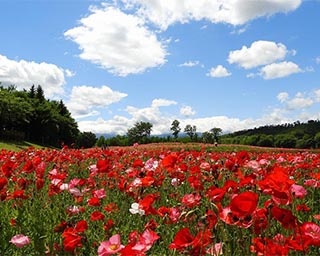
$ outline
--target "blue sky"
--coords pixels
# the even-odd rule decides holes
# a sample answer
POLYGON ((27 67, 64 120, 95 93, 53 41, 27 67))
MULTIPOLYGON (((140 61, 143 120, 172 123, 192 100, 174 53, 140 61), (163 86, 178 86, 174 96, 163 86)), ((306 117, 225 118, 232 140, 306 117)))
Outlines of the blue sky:
POLYGON ((18 89, 29 89, 32 84, 41 85, 49 99, 62 99, 78 123, 81 131, 123 134, 138 121, 152 122, 153 126, 152 134, 169 133, 172 120, 179 119, 182 130, 188 124, 195 125, 200 133, 220 126, 224 133, 266 125, 320 119, 320 38, 318 34, 320 1, 282 0, 129 0, 100 1, 94 0, 0 0, 1 11, 0 20, 0 80, 3 85, 15 84, 18 89))

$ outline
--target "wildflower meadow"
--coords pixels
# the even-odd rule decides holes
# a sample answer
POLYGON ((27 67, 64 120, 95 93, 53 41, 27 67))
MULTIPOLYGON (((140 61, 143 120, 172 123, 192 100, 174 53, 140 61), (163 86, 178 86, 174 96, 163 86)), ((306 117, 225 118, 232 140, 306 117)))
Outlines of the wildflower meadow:
POLYGON ((320 153, 307 151, 217 151, 201 145, 196 148, 188 148, 184 145, 176 147, 164 144, 147 146, 119 147, 103 149, 97 148, 79 150, 66 147, 60 150, 54 149, 37 149, 31 148, 17 152, 0 150, 0 256, 40 255, 97 255, 101 256, 112 255, 131 256, 156 255, 189 255, 193 256, 202 255, 238 255, 251 256, 320 255, 320 153))

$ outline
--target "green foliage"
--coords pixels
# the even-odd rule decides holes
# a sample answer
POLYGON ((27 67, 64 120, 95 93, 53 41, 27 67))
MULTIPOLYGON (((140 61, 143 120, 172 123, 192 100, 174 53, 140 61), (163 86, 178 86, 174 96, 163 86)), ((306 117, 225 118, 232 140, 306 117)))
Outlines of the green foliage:
POLYGON ((98 147, 102 147, 102 148, 106 147, 106 141, 104 136, 100 136, 96 143, 96 144, 98 147))
POLYGON ((27 91, 17 91, 13 85, 6 88, 0 86, 0 139, 13 140, 26 140, 39 143, 43 145, 55 146, 59 146, 63 143, 68 145, 74 143, 79 133, 77 124, 64 104, 63 101, 54 101, 46 100, 44 94, 42 87, 39 84, 36 89, 34 85, 27 91))
POLYGON ((196 131, 197 129, 195 125, 192 126, 189 124, 188 123, 184 129, 184 132, 189 136, 191 141, 192 141, 196 140, 197 136, 196 138, 196 131))
POLYGON ((179 127, 180 123, 178 120, 174 120, 171 125, 170 131, 171 129, 172 133, 172 134, 176 140, 178 137, 178 135, 181 130, 180 125, 179 127))
POLYGON ((233 133, 227 134, 220 136, 222 143, 233 144, 243 144, 257 146, 271 147, 300 148, 307 149, 316 148, 320 148, 320 120, 310 120, 306 123, 302 123, 298 121, 292 123, 288 123, 280 125, 269 125, 247 130, 238 131, 233 133))
POLYGON ((96 144, 97 140, 96 135, 94 133, 90 132, 81 132, 78 136, 76 140, 76 146, 79 148, 90 148, 94 146, 96 144))
POLYGON ((209 130, 211 131, 204 132, 202 135, 202 139, 204 143, 218 143, 219 141, 219 137, 222 132, 222 129, 220 128, 215 127, 211 129, 209 130))
POLYGON ((127 133, 128 139, 130 144, 137 143, 135 142, 142 144, 147 143, 150 136, 152 130, 152 126, 154 126, 149 122, 145 122, 141 121, 136 123, 135 123, 134 127, 130 128, 127 133))

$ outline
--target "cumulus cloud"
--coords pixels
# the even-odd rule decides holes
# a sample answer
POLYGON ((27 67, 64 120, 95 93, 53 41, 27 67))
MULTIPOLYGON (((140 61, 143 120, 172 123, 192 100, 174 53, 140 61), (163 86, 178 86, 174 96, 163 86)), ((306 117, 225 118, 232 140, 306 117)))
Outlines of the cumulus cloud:
POLYGON ((282 92, 277 95, 277 99, 282 103, 286 101, 287 99, 288 101, 289 95, 287 92, 282 92))
POLYGON ((138 14, 155 24, 163 30, 166 30, 169 25, 176 23, 186 23, 192 20, 202 20, 204 19, 214 23, 226 23, 234 25, 241 25, 256 18, 266 16, 270 16, 276 13, 286 13, 294 10, 299 7, 302 1, 300 0, 268 0, 261 2, 262 1, 232 0, 226 0, 222 1, 216 0, 186 0, 182 1, 146 0, 122 0, 122 2, 126 4, 129 9, 134 7, 138 9, 138 14))
POLYGON ((304 122, 311 119, 315 120, 320 118, 318 111, 314 113, 307 113, 303 110, 309 107, 313 104, 320 102, 320 89, 307 93, 298 92, 291 99, 287 92, 281 92, 277 95, 277 99, 284 105, 280 108, 270 108, 267 113, 256 119, 248 118, 241 119, 227 116, 210 116, 201 118, 191 117, 190 113, 196 113, 188 106, 181 108, 181 113, 189 114, 182 117, 165 115, 159 107, 164 106, 175 105, 174 101, 163 99, 154 99, 149 107, 141 108, 130 106, 126 109, 130 117, 126 117, 117 115, 110 119, 106 120, 101 118, 91 121, 78 121, 80 131, 91 131, 95 133, 126 134, 127 130, 133 126, 136 122, 141 121, 149 122, 153 124, 152 135, 156 135, 170 133, 170 127, 173 120, 175 119, 179 120, 182 130, 187 124, 196 125, 198 133, 208 131, 215 126, 221 128, 224 133, 232 132, 271 124, 275 125, 278 124, 291 123, 297 120, 304 122))
POLYGON ((154 99, 151 104, 151 106, 143 108, 138 108, 131 106, 127 106, 126 110, 128 114, 132 116, 132 119, 136 121, 140 121, 151 122, 151 123, 160 125, 163 123, 163 119, 165 118, 164 114, 160 112, 160 107, 166 107, 178 104, 174 101, 166 99, 160 99, 162 98, 158 99, 154 99))
POLYGON ((183 106, 182 108, 181 106, 180 113, 180 114, 186 117, 192 116, 196 114, 196 113, 192 108, 191 106, 183 106))
POLYGON ((263 67, 260 71, 260 75, 265 79, 267 80, 285 77, 289 76, 293 74, 302 72, 298 65, 292 62, 289 62, 285 61, 283 62, 277 63, 273 63, 263 67))
POLYGON ((289 101, 287 101, 287 108, 290 110, 301 109, 311 107, 309 106, 313 105, 313 100, 310 98, 305 98, 301 95, 298 95, 289 101))
MULTIPOLYGON (((179 120, 182 129, 188 124, 196 126, 198 132, 203 132, 208 131, 214 127, 220 127, 224 133, 232 132, 257 127, 268 124, 279 124, 292 122, 298 119, 294 118, 288 118, 282 110, 275 110, 259 119, 254 119, 248 118, 241 120, 242 119, 225 116, 214 116, 202 118, 184 118, 182 119, 169 117, 161 114, 157 119, 149 115, 145 115, 149 110, 143 109, 145 119, 142 119, 141 112, 138 114, 129 118, 121 116, 115 116, 111 119, 105 120, 101 118, 91 121, 82 121, 78 122, 79 128, 82 131, 91 131, 95 133, 106 134, 104 133, 115 134, 119 134, 123 135, 127 133, 128 129, 132 127, 138 121, 152 122, 153 126, 151 134, 156 135, 170 133, 170 127, 173 120, 175 119, 179 120)), ((135 108, 130 108, 130 113, 134 113, 139 109, 135 108)))
POLYGON ((221 65, 217 65, 219 66, 213 67, 211 68, 209 72, 208 74, 207 72, 207 76, 219 78, 220 77, 226 77, 231 75, 231 74, 226 68, 221 65))
POLYGON ((239 50, 232 51, 229 53, 228 62, 231 64, 237 64, 243 68, 248 69, 268 64, 284 59, 288 52, 286 46, 281 43, 277 43, 270 41, 265 41, 259 40, 261 41, 256 41, 252 43, 250 47, 244 46, 239 50))
POLYGON ((157 35, 145 26, 144 19, 134 15, 125 13, 120 10, 105 4, 102 8, 92 7, 90 15, 80 20, 80 25, 69 30, 64 33, 65 37, 73 41, 78 44, 81 51, 80 58, 87 60, 100 66, 115 75, 122 76, 126 76, 129 74, 143 73, 146 69, 162 66, 166 61, 166 43, 158 40, 157 35))
POLYGON ((177 103, 176 101, 164 99, 158 98, 160 99, 154 99, 152 102, 151 107, 155 108, 160 107, 174 105, 178 104, 177 103))
POLYGON ((45 93, 46 97, 51 97, 55 95, 64 93, 63 86, 65 82, 64 72, 69 72, 66 70, 64 70, 56 65, 43 62, 39 63, 32 61, 21 60, 17 61, 8 59, 6 56, 0 55, 0 81, 5 85, 15 85, 19 89, 29 89, 33 85, 41 85, 45 93))
POLYGON ((320 89, 318 89, 314 91, 315 99, 316 102, 320 102, 320 89))
POLYGON ((287 92, 283 92, 279 93, 277 97, 279 101, 285 105, 285 109, 290 111, 303 109, 311 107, 311 106, 317 102, 319 102, 320 90, 316 90, 314 91, 308 95, 304 93, 299 92, 292 98, 290 98, 288 93, 287 92))
POLYGON ((64 70, 67 77, 71 77, 75 76, 76 73, 68 69, 66 69, 64 70))
POLYGON ((96 108, 104 107, 112 104, 118 102, 127 96, 127 94, 118 91, 114 91, 109 87, 105 85, 99 88, 88 86, 82 85, 84 86, 74 86, 72 89, 71 95, 69 100, 66 104, 70 110, 70 111, 75 118, 80 118, 99 114, 96 108))
POLYGON ((200 65, 200 62, 198 61, 189 61, 185 62, 179 65, 181 67, 192 67, 200 65))

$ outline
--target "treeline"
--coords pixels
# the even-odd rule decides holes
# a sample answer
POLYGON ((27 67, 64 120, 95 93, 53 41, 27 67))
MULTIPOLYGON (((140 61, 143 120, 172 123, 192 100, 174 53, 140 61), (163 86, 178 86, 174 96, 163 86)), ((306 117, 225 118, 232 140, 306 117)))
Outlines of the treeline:
POLYGON ((83 146, 83 138, 93 136, 89 133, 80 133, 77 123, 71 116, 71 114, 65 105, 63 101, 49 100, 45 98, 43 89, 39 84, 36 88, 33 84, 29 90, 18 91, 14 86, 4 87, 0 85, 0 139, 5 140, 11 140, 20 141, 25 140, 37 143, 42 145, 59 147, 62 145, 72 145, 80 147, 83 146))
POLYGON ((219 143, 219 137, 222 131, 220 128, 215 127, 205 132, 201 133, 197 133, 197 128, 195 125, 187 124, 182 131, 179 120, 174 120, 171 125, 170 129, 172 133, 165 136, 151 136, 151 133, 153 126, 150 122, 136 122, 134 126, 128 129, 126 135, 117 135, 112 137, 106 138, 104 136, 100 136, 97 140, 96 145, 100 147, 113 146, 124 146, 133 145, 134 143, 143 144, 153 143, 170 142, 179 142, 186 143, 190 142, 215 143, 219 143))
POLYGON ((229 144, 240 144, 258 146, 272 147, 295 148, 305 148, 309 149, 314 148, 320 148, 320 120, 309 120, 308 122, 304 123, 297 121, 293 123, 288 123, 277 125, 270 125, 262 126, 257 128, 239 131, 233 133, 222 135, 220 138, 222 143, 229 144))

